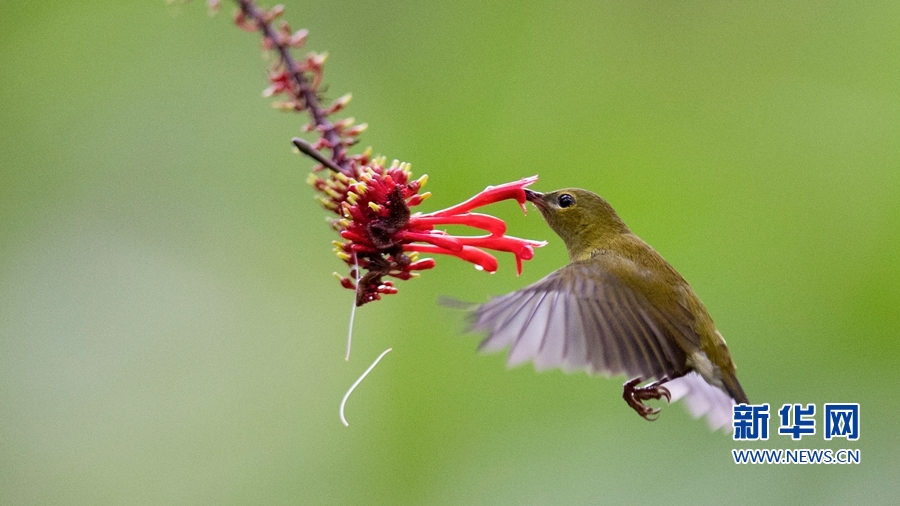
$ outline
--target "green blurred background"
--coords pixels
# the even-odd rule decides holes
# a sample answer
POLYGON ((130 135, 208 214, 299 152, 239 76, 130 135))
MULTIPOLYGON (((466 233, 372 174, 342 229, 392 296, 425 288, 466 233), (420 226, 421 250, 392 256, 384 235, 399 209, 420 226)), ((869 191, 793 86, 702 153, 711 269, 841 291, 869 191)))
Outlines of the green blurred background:
POLYGON ((510 255, 492 276, 450 257, 393 296, 358 310, 352 359, 342 360, 351 296, 330 274, 345 269, 331 252, 332 235, 305 181, 310 162, 291 153, 289 141, 305 118, 273 111, 259 93, 267 85, 258 37, 232 27, 228 1, 219 17, 209 19, 202 3, 95 1, 43 3, 0 2, 0 504, 290 504, 329 505, 690 503, 889 504, 900 494, 899 376, 900 292, 900 2, 879 2, 508 2, 287 2, 287 20, 312 31, 307 48, 331 53, 325 71, 330 98, 354 92, 348 113, 371 125, 362 142, 431 176, 425 212, 456 203, 487 186, 539 173, 538 190, 578 185, 605 195, 635 232, 654 246, 692 283, 728 340, 744 386, 753 402, 786 403, 860 402, 862 438, 824 442, 821 432, 796 443, 774 433, 768 442, 737 443, 673 405, 652 425, 641 420, 621 402, 621 381, 504 366, 504 356, 476 354, 477 336, 461 337, 462 315, 434 304, 440 294, 477 302, 522 287, 566 263, 565 249, 534 211, 525 218, 511 202, 487 210, 508 220, 512 234, 550 241, 517 279, 510 255), (862 464, 853 466, 739 466, 732 463, 731 448, 861 448, 862 464), (338 404, 347 387, 387 346, 393 348, 347 403, 348 429, 338 421, 338 404))

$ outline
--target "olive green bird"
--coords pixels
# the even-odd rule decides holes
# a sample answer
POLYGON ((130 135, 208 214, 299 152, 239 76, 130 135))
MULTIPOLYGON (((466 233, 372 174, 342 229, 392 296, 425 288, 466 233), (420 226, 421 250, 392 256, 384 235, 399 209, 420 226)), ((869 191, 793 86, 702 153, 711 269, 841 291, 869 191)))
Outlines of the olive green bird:
POLYGON ((488 332, 480 349, 493 352, 509 346, 508 365, 513 366, 531 360, 538 370, 561 366, 565 370, 587 370, 589 374, 627 375, 623 396, 628 405, 647 420, 654 420, 660 411, 643 404, 644 400, 665 398, 670 402, 686 395, 688 407, 695 417, 706 415, 712 429, 730 425, 734 403, 749 403, 735 375, 735 366, 725 342, 703 304, 682 276, 649 245, 632 233, 604 198, 583 189, 565 189, 545 194, 526 189, 527 199, 537 207, 550 227, 562 238, 568 251, 570 263, 541 280, 518 291, 496 298, 472 310, 473 330, 488 332), (653 380, 641 388, 640 383, 653 380))

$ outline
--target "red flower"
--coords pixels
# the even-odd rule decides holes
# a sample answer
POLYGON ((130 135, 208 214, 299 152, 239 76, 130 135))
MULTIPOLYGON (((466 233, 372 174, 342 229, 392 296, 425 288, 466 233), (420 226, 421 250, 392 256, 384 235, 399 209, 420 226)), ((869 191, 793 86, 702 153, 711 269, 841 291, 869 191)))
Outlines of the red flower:
POLYGON ((338 275, 342 285, 357 292, 356 305, 361 305, 397 291, 393 282, 383 278, 409 279, 418 276, 418 271, 434 268, 435 261, 429 258, 419 259, 419 253, 452 255, 474 264, 477 268, 493 272, 499 267, 496 258, 484 249, 514 253, 519 273, 523 262, 533 257, 533 249, 546 243, 506 236, 506 224, 496 217, 470 212, 475 208, 506 199, 516 199, 524 209, 525 197, 524 188, 537 180, 537 176, 487 189, 467 201, 444 210, 426 214, 412 214, 410 208, 420 204, 431 194, 419 192, 427 178, 411 181, 409 165, 396 162, 386 168, 384 157, 370 161, 370 151, 352 155, 348 152, 366 128, 366 124, 356 124, 353 118, 332 119, 331 116, 345 108, 350 99, 350 93, 338 98, 328 107, 323 107, 320 88, 326 54, 309 53, 302 59, 295 59, 290 51, 304 45, 308 34, 306 30, 293 31, 286 22, 274 23, 283 13, 284 7, 279 5, 267 10, 258 8, 251 0, 237 0, 240 7, 234 22, 244 30, 262 32, 264 50, 278 52, 278 57, 269 74, 269 84, 263 95, 281 98, 273 106, 286 111, 309 112, 310 120, 302 129, 306 132, 315 132, 318 138, 312 142, 294 138, 297 148, 321 164, 318 170, 331 169, 326 178, 311 173, 309 181, 320 193, 321 204, 339 216, 332 223, 343 239, 334 243, 336 252, 350 267, 350 277, 338 275), (453 236, 435 228, 441 225, 464 225, 485 231, 488 235, 472 236, 453 236), (329 158, 321 154, 323 150, 331 152, 329 158))
POLYGON ((474 264, 478 269, 493 272, 499 267, 496 258, 481 248, 514 253, 517 265, 517 272, 521 273, 522 261, 533 258, 533 248, 543 246, 545 242, 517 238, 505 235, 506 225, 501 219, 488 215, 469 212, 475 208, 508 199, 515 199, 525 211, 525 187, 536 181, 536 176, 486 189, 467 201, 447 209, 425 214, 411 214, 410 207, 419 206, 431 193, 418 193, 427 180, 427 176, 411 181, 409 164, 396 161, 386 169, 384 157, 370 161, 363 157, 354 178, 339 172, 330 172, 328 179, 311 174, 309 182, 324 195, 319 198, 323 206, 342 216, 333 223, 344 241, 335 241, 335 251, 350 267, 350 278, 338 275, 343 286, 357 291, 357 306, 380 299, 381 294, 392 294, 398 292, 392 281, 382 279, 387 276, 404 280, 419 276, 416 271, 434 268, 435 262, 432 258, 418 259, 419 253, 452 255, 474 264), (455 236, 434 228, 440 225, 464 225, 485 231, 488 235, 472 236, 455 236), (359 268, 368 272, 359 277, 359 268))

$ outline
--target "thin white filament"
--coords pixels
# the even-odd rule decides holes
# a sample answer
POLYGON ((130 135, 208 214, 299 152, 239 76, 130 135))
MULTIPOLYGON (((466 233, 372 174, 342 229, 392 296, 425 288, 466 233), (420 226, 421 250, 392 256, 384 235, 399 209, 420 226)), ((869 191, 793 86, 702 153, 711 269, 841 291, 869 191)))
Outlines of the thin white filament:
POLYGON ((360 278, 359 273, 358 258, 355 252, 354 257, 355 287, 350 316, 345 361, 349 361, 351 349, 353 326, 357 304, 356 302, 358 297, 359 283, 360 278))
POLYGON ((340 408, 339 412, 342 423, 346 426, 350 426, 346 419, 344 413, 345 404, 350 395, 359 384, 388 352, 392 351, 392 348, 388 348, 378 356, 375 360, 351 386, 344 396, 340 404, 340 408))

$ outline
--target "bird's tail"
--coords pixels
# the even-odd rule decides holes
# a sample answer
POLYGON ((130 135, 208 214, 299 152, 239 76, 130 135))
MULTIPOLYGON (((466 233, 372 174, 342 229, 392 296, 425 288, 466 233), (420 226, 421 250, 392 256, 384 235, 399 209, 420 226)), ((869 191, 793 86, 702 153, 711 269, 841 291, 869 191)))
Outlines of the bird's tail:
POLYGON ((723 374, 722 380, 724 385, 728 392, 737 404, 749 404, 749 401, 740 384, 734 374, 723 374))
POLYGON ((665 383, 665 387, 671 392, 672 402, 684 398, 687 409, 695 418, 706 417, 708 424, 712 430, 730 430, 732 424, 734 400, 720 388, 710 385, 697 372, 691 372, 686 375, 665 383))

